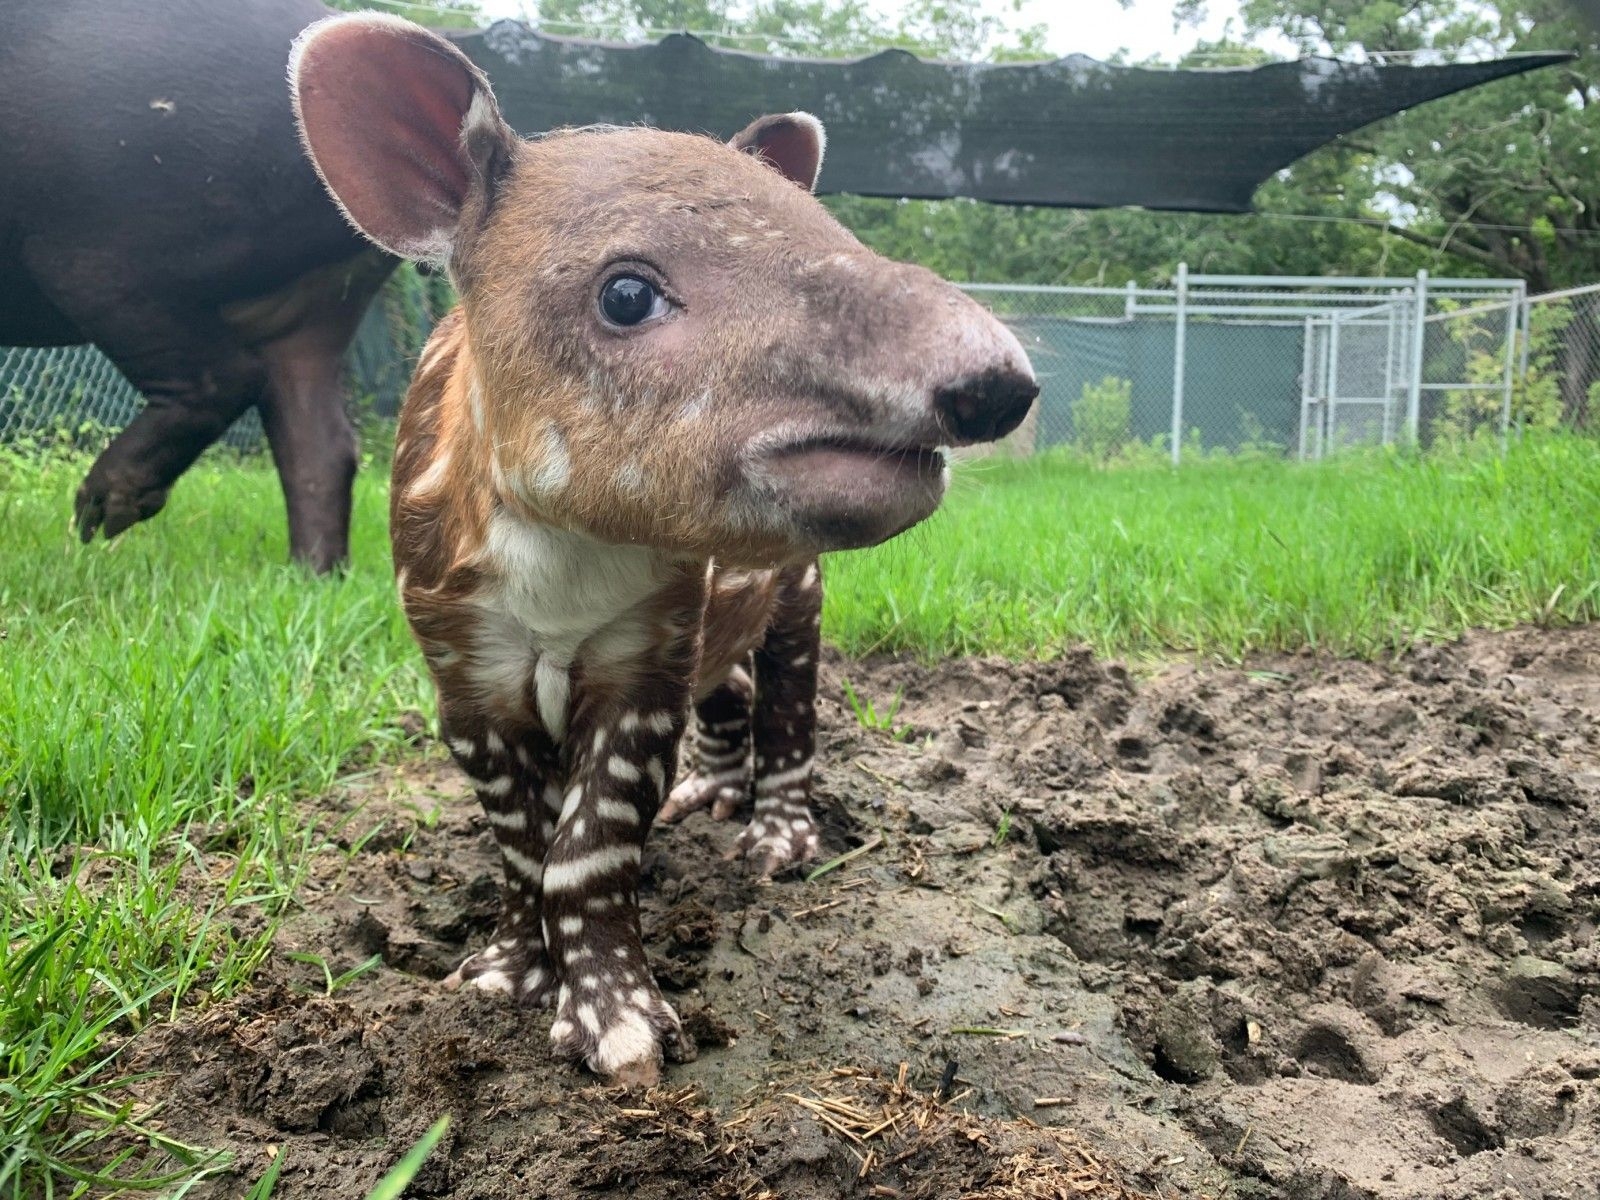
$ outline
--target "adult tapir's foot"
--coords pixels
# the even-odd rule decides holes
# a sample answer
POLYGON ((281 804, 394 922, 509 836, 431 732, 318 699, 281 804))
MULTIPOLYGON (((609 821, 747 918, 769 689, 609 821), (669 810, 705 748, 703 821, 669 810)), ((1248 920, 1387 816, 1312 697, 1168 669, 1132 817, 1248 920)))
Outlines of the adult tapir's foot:
POLYGON ((649 1087, 659 1081, 664 1051, 678 1061, 688 1056, 689 1047, 682 1034, 678 1017, 651 980, 634 972, 611 974, 578 970, 560 988, 557 1015, 550 1032, 552 1051, 558 1057, 581 1063, 591 1071, 627 1087, 649 1087))
POLYGON ((555 995, 556 977, 550 965, 542 942, 537 939, 498 935, 483 951, 469 957, 443 981, 447 990, 454 990, 465 984, 489 991, 508 995, 523 1007, 547 1007, 555 995))
POLYGON ((139 476, 105 468, 102 460, 96 463, 75 495, 75 523, 80 539, 88 544, 99 531, 108 539, 155 515, 165 506, 170 488, 139 476))

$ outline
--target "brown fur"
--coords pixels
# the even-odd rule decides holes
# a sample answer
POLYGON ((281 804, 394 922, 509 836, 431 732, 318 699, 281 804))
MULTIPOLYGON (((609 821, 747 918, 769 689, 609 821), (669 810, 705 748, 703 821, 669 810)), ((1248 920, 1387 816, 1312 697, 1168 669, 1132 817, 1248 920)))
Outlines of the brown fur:
POLYGON ((654 1079, 662 1050, 679 1048, 677 1019, 652 982, 639 935, 635 882, 649 824, 707 807, 720 818, 755 800, 737 851, 765 874, 816 853, 821 843, 809 807, 821 598, 819 552, 880 542, 928 515, 944 490, 939 444, 989 440, 1013 428, 1038 390, 1019 344, 971 300, 925 271, 888 262, 867 251, 808 194, 822 156, 821 127, 801 113, 762 118, 729 144, 649 129, 568 131, 524 143, 503 125, 483 76, 448 44, 400 20, 364 16, 328 21, 300 44, 292 71, 298 114, 317 168, 349 216, 390 249, 445 259, 463 301, 426 346, 399 424, 392 482, 391 534, 403 605, 438 689, 442 730, 493 824, 507 868, 502 917, 490 943, 451 977, 559 1009, 550 1035, 556 1052, 628 1082, 654 1079), (643 321, 617 324, 600 302, 618 276, 648 281, 653 298, 643 321), (696 772, 673 788, 678 746, 692 705, 697 719, 696 772))

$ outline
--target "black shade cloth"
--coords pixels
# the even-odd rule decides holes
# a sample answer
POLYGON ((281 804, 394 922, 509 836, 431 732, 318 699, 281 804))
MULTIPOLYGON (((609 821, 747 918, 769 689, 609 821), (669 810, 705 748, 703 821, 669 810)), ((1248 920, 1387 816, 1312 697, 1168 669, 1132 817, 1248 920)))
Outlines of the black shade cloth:
POLYGON ((512 20, 452 37, 490 75, 507 119, 523 134, 589 123, 637 124, 729 136, 763 113, 806 110, 824 120, 830 143, 818 191, 909 198, 969 197, 998 203, 1090 208, 1129 205, 1172 210, 1247 212, 1259 183, 1315 148, 1387 115, 1474 86, 1566 60, 1570 55, 1538 54, 1474 64, 1419 66, 1349 64, 1319 58, 1237 70, 1154 70, 1106 65, 1080 55, 1037 64, 927 63, 899 50, 853 61, 776 58, 714 49, 688 34, 636 46, 548 36, 512 20))

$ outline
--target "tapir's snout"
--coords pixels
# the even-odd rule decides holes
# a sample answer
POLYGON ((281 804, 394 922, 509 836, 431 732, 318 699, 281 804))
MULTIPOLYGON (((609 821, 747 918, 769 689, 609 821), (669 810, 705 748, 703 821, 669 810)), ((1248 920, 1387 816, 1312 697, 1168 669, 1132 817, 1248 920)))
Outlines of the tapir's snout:
POLYGON ((1005 437, 1021 424, 1041 390, 1025 359, 1022 364, 1003 363, 936 389, 932 402, 938 419, 948 433, 948 445, 964 445, 991 442, 1005 437))
POLYGON ((971 446, 1001 439, 1021 425, 1040 390, 1027 354, 1015 335, 980 303, 928 271, 865 255, 837 258, 832 291, 811 306, 833 308, 793 375, 823 384, 813 389, 795 388, 787 419, 759 432, 744 459, 746 472, 766 512, 783 515, 796 543, 808 553, 869 545, 895 535, 931 515, 943 496, 948 471, 941 447, 971 446))

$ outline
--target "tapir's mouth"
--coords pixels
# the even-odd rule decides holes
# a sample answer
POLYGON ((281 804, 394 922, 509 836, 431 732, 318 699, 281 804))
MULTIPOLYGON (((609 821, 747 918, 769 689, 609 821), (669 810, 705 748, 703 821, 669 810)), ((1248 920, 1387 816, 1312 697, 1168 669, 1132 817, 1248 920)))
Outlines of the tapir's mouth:
POLYGON ((838 473, 870 472, 912 483, 942 478, 945 462, 943 450, 931 445, 889 444, 846 436, 827 436, 809 438, 769 449, 765 456, 767 463, 785 474, 800 471, 828 476, 838 473))
POLYGON ((762 490, 779 503, 807 544, 816 549, 844 549, 876 544, 919 522, 934 511, 943 495, 946 463, 943 451, 932 444, 884 442, 858 436, 829 434, 770 444, 760 450, 756 472, 762 490))

